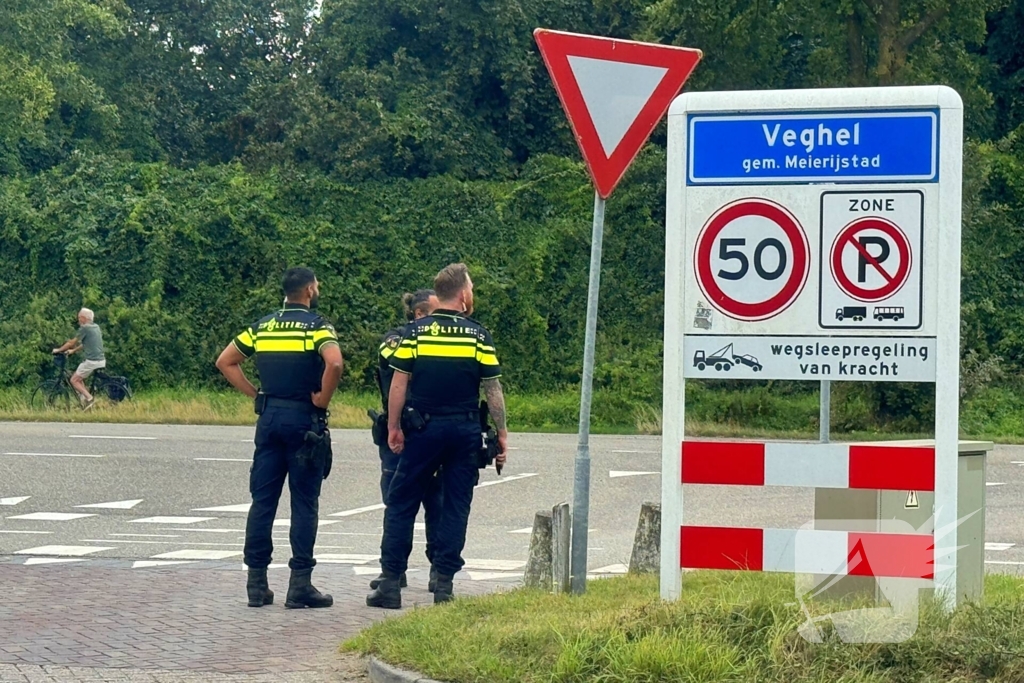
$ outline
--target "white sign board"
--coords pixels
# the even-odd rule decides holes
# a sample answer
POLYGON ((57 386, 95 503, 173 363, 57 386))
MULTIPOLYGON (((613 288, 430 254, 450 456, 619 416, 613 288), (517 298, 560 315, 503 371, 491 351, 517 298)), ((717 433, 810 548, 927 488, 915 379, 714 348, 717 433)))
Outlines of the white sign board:
MULTIPOLYGON (((667 181, 663 486, 662 597, 675 598, 680 591, 680 527, 683 521, 680 463, 686 378, 936 382, 936 528, 955 528, 958 407, 962 108, 960 97, 948 87, 927 87, 688 93, 677 98, 670 109, 667 181)), ((940 589, 955 585, 955 532, 936 540, 936 582, 940 589)))

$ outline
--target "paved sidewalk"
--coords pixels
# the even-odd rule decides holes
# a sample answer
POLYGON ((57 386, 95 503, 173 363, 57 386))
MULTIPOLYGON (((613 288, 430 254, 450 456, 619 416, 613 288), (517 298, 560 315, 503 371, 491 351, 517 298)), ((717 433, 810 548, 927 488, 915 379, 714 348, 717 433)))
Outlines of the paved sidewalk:
MULTIPOLYGON (((146 569, 100 568, 56 564, 32 566, 0 563, 0 682, 101 681, 135 682, 248 681, 294 683, 313 681, 353 682, 363 680, 357 658, 337 654, 338 644, 375 621, 395 613, 365 607, 368 576, 354 574, 350 566, 322 565, 314 572, 314 584, 335 596, 334 608, 318 610, 286 610, 283 606, 289 570, 272 569, 269 577, 276 594, 275 605, 256 609, 247 607, 244 592, 245 573, 239 569, 192 569, 185 567, 146 569)), ((431 604, 432 596, 417 585, 426 581, 425 571, 410 575, 411 588, 402 592, 406 608, 431 604)), ((456 581, 457 594, 479 594, 510 586, 483 581, 456 581)))

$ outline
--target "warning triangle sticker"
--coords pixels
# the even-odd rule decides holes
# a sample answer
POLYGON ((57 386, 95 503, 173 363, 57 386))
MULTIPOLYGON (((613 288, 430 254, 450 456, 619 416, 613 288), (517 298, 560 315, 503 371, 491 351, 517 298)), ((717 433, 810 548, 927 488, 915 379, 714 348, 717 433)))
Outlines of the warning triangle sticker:
POLYGON ((908 493, 907 499, 905 505, 905 509, 912 509, 920 507, 918 496, 916 491, 911 490, 908 493))
POLYGON ((701 58, 701 50, 645 43, 540 29, 536 29, 535 38, 598 193, 603 199, 609 196, 701 58))

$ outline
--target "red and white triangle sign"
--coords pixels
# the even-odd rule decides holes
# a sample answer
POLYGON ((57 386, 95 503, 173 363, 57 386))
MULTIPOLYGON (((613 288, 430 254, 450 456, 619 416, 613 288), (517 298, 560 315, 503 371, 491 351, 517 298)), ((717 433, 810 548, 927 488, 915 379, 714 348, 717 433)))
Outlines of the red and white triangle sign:
POLYGON ((701 58, 701 50, 645 43, 541 29, 536 29, 534 35, 598 193, 603 199, 609 196, 701 58))

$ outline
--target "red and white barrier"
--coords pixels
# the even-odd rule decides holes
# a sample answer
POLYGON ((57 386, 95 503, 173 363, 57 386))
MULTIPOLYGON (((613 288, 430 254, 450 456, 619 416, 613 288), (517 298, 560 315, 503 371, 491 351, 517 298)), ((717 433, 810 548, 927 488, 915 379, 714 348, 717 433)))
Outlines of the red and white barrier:
POLYGON ((854 532, 802 529, 771 529, 728 527, 682 526, 680 535, 681 567, 688 569, 717 569, 882 577, 932 579, 933 575, 934 542, 932 535, 854 532))
POLYGON ((831 444, 759 443, 684 440, 682 444, 682 483, 699 484, 902 490, 932 491, 935 487, 935 452, 933 447, 831 444))

